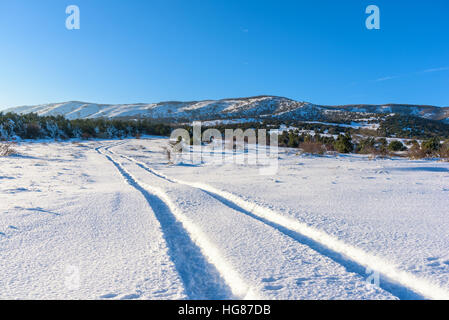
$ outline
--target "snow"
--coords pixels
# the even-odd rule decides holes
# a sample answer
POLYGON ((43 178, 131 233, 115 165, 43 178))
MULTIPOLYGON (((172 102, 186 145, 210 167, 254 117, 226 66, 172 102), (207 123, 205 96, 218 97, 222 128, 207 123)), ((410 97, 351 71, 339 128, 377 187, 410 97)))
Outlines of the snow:
MULTIPOLYGON (((272 96, 261 96, 255 97, 184 102, 171 101, 155 103, 119 104, 98 104, 75 101, 60 103, 53 103, 34 106, 25 106, 7 109, 2 112, 13 112, 21 114, 34 112, 42 116, 62 115, 69 119, 88 118, 113 118, 122 117, 172 119, 183 120, 187 119, 204 120, 239 119, 243 118, 266 117, 285 120, 314 120, 328 117, 332 118, 336 114, 359 117, 372 115, 372 113, 390 115, 394 113, 405 115, 410 115, 443 121, 447 120, 449 114, 447 108, 407 105, 381 105, 375 106, 369 105, 347 106, 322 106, 306 102, 295 101, 287 98, 272 96), (217 119, 219 113, 221 119, 217 119)), ((349 124, 349 126, 358 126, 359 124, 349 124)))
POLYGON ((380 127, 379 123, 368 123, 368 121, 358 122, 354 122, 354 121, 349 124, 334 123, 315 121, 302 121, 303 123, 316 124, 321 124, 330 126, 334 126, 346 128, 360 129, 361 128, 368 129, 372 129, 376 130, 380 127))
POLYGON ((332 157, 301 156, 287 149, 280 148, 278 173, 272 176, 260 176, 258 166, 227 162, 219 164, 208 161, 196 164, 185 161, 178 165, 168 165, 163 148, 167 141, 158 137, 135 140, 19 143, 19 156, 0 158, 0 249, 2 256, 0 263, 0 298, 29 299, 383 299, 449 299, 449 196, 449 163, 400 159, 369 160, 366 156, 351 155, 332 157), (379 275, 379 285, 367 284, 372 275, 379 275))
POLYGON ((17 148, 23 155, 15 157, 1 158, 0 177, 2 200, 0 204, 0 249, 1 253, 0 268, 0 299, 98 299, 102 297, 156 299, 177 299, 187 297, 179 276, 169 255, 169 251, 158 222, 144 198, 118 176, 114 167, 105 165, 103 156, 98 155, 92 147, 73 144, 22 144, 17 148), (79 273, 79 289, 77 283, 70 280, 79 273))
MULTIPOLYGON (((242 118, 241 119, 237 119, 219 120, 215 120, 203 121, 202 120, 201 125, 205 127, 211 126, 222 125, 233 124, 252 123, 260 122, 262 121, 252 118, 242 118)), ((193 122, 189 124, 193 125, 193 122)))

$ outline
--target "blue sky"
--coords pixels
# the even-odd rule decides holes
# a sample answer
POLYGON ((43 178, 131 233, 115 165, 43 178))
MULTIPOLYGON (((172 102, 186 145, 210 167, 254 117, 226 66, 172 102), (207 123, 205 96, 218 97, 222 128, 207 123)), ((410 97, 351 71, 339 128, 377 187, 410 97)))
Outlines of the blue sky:
POLYGON ((449 106, 449 1, 361 0, 270 1, 258 0, 69 0, 0 0, 0 108, 22 105, 77 100, 101 103, 127 103, 211 99, 250 96, 262 94, 276 95, 319 104, 386 103, 404 103, 449 106), (381 15, 381 30, 367 30, 365 26, 365 8, 371 4, 378 5, 381 15), (78 5, 81 13, 81 29, 69 31, 65 27, 66 7, 73 4, 78 5))

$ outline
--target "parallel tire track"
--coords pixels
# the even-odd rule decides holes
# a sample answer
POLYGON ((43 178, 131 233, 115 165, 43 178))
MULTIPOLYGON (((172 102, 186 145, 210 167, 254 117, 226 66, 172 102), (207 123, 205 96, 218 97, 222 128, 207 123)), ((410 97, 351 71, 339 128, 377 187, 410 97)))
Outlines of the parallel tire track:
POLYGON ((439 299, 449 300, 449 292, 438 286, 424 279, 419 278, 408 272, 400 270, 386 261, 351 245, 347 244, 333 236, 291 218, 286 217, 272 210, 247 201, 238 196, 203 183, 188 182, 168 177, 140 161, 124 155, 118 155, 133 162, 148 172, 167 181, 196 188, 202 190, 219 201, 231 208, 247 215, 272 227, 340 264, 345 267, 348 271, 357 273, 364 277, 375 272, 380 276, 380 287, 401 299, 439 299))
POLYGON ((245 284, 240 277, 222 258, 218 251, 194 224, 190 222, 170 200, 166 194, 161 190, 141 182, 112 157, 102 151, 118 145, 111 145, 107 147, 100 147, 95 150, 107 158, 118 170, 125 180, 133 187, 143 195, 151 207, 162 228, 163 234, 169 249, 169 254, 182 280, 189 299, 230 299, 259 298, 245 284))

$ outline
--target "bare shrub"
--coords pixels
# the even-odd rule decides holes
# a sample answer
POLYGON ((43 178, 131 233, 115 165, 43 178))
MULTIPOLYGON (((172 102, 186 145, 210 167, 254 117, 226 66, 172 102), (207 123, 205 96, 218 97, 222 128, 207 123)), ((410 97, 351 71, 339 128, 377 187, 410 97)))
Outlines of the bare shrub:
POLYGON ((299 147, 301 148, 304 153, 312 154, 316 154, 323 155, 326 150, 325 146, 322 143, 318 142, 306 141, 308 142, 302 142, 299 147))
POLYGON ((335 153, 336 151, 334 145, 331 143, 324 143, 324 145, 323 145, 326 152, 326 153, 331 154, 335 153))
POLYGON ((12 155, 17 154, 17 151, 13 148, 11 143, 3 143, 1 144, 0 145, 0 157, 4 157, 12 155))
POLYGON ((449 160, 449 142, 447 141, 442 144, 438 138, 432 138, 425 141, 420 145, 418 143, 414 143, 408 151, 408 156, 412 159, 435 158, 439 158, 443 160, 449 160))
POLYGON ((365 155, 369 155, 369 158, 372 159, 376 158, 378 150, 377 150, 375 146, 370 144, 368 145, 363 145, 359 144, 356 149, 356 153, 365 155))
POLYGON ((376 130, 372 129, 364 128, 360 128, 358 132, 360 135, 372 137, 376 137, 378 133, 376 130))
POLYGON ((172 155, 171 148, 167 147, 169 146, 164 146, 163 148, 166 158, 168 162, 168 164, 172 164, 173 163, 172 160, 172 155))
POLYGON ((34 122, 26 125, 26 138, 33 139, 39 138, 41 134, 41 128, 39 124, 34 122))
POLYGON ((168 164, 174 164, 176 156, 182 151, 182 141, 178 139, 178 141, 169 141, 168 145, 162 146, 162 148, 166 156, 167 161, 168 159, 168 164))
POLYGON ((356 153, 362 154, 369 155, 375 155, 377 153, 377 149, 373 146, 364 146, 363 149, 362 149, 356 153))
POLYGON ((411 146, 415 144, 418 144, 417 140, 413 139, 414 140, 407 140, 405 143, 406 145, 411 146))
POLYGON ((369 159, 384 158, 390 155, 390 153, 387 147, 387 143, 386 139, 375 139, 371 137, 359 140, 356 145, 355 151, 359 154, 369 155, 369 159))
POLYGON ((386 158, 392 154, 388 151, 388 149, 381 147, 380 148, 372 147, 369 152, 369 158, 371 159, 375 159, 379 158, 383 159, 386 158))
POLYGON ((449 140, 443 143, 440 150, 440 156, 443 160, 448 161, 449 161, 449 140))
POLYGON ((411 146, 408 151, 408 157, 411 159, 422 159, 427 157, 427 155, 426 151, 422 149, 420 145, 417 143, 411 146))
POLYGON ((82 139, 84 140, 88 140, 92 138, 93 137, 90 133, 84 132, 81 136, 82 139))

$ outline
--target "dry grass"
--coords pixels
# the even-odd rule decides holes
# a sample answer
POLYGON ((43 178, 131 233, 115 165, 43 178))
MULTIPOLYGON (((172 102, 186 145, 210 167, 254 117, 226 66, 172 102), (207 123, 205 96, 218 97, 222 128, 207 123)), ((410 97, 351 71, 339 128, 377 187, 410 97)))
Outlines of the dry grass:
POLYGON ((407 155, 410 159, 416 159, 435 158, 439 158, 444 161, 449 161, 449 143, 445 141, 441 146, 439 150, 429 151, 431 150, 426 150, 423 148, 418 144, 413 144, 413 146, 408 150, 407 155))
POLYGON ((385 149, 380 149, 372 148, 370 152, 368 153, 369 155, 369 159, 373 160, 376 159, 385 159, 393 155, 392 153, 385 149))
POLYGON ((12 155, 17 154, 17 151, 13 148, 11 143, 1 143, 0 146, 0 157, 6 157, 12 155))
POLYGON ((301 148, 304 153, 313 154, 317 154, 321 155, 325 153, 326 149, 324 145, 322 143, 318 142, 302 142, 299 147, 301 148))
POLYGON ((449 141, 448 141, 444 143, 443 144, 440 151, 440 158, 441 158, 445 161, 449 161, 449 141))
POLYGON ((420 144, 414 144, 408 151, 407 153, 409 158, 412 159, 422 159, 428 157, 428 154, 418 145, 420 144))
POLYGON ((167 160, 170 165, 174 164, 174 163, 176 159, 175 159, 182 151, 182 142, 180 141, 170 141, 168 145, 162 146, 162 148, 167 160))

